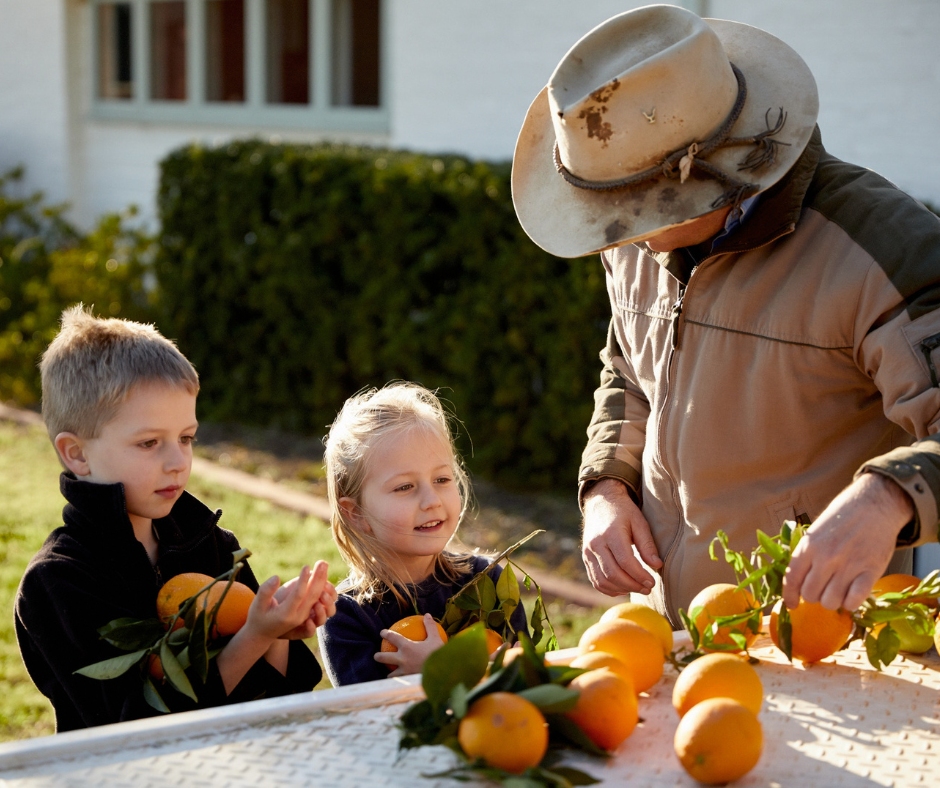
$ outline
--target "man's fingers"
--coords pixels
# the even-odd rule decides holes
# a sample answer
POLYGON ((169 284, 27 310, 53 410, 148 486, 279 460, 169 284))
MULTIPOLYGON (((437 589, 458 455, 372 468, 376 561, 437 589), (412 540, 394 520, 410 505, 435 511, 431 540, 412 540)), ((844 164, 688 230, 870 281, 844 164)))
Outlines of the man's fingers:
POLYGON ((591 552, 585 554, 585 564, 588 575, 594 587, 599 591, 610 596, 617 596, 632 592, 647 594, 649 590, 646 586, 626 572, 615 559, 609 550, 604 550, 604 556, 591 552))
POLYGON ((663 566, 663 562, 660 557, 655 543, 652 536, 648 522, 645 517, 640 514, 634 517, 632 524, 632 535, 634 543, 641 557, 646 564, 652 568, 657 569, 663 566))
POLYGON ((783 586, 783 600, 788 609, 794 609, 799 603, 801 596, 806 597, 806 592, 804 585, 807 575, 812 567, 805 548, 808 539, 805 535, 803 540, 796 547, 784 575, 783 586))
POLYGON ((843 608, 849 612, 853 612, 859 608, 870 594, 873 586, 878 577, 870 573, 864 573, 856 577, 851 584, 845 597, 843 608))

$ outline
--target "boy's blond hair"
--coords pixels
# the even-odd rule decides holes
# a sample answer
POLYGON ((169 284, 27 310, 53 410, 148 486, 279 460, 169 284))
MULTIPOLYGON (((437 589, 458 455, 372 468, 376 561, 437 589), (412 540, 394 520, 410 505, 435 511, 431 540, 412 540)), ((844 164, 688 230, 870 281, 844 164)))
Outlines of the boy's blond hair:
POLYGON ((193 395, 198 394, 199 382, 195 369, 171 341, 162 336, 154 326, 118 319, 97 318, 78 304, 62 312, 60 331, 44 353, 40 365, 42 388, 42 414, 48 432, 53 441, 60 432, 71 432, 88 439, 97 437, 102 427, 110 421, 135 386, 143 383, 158 382, 183 388, 193 395))
MULTIPOLYGON (((415 605, 414 593, 400 560, 371 534, 347 520, 339 504, 341 498, 348 497, 360 504, 363 484, 368 474, 368 452, 376 443, 412 429, 424 430, 441 438, 452 454, 455 479, 462 503, 460 521, 468 509, 470 494, 469 477, 455 449, 448 416, 436 395, 424 387, 412 383, 396 382, 383 388, 365 390, 347 400, 331 427, 325 442, 325 461, 328 496, 332 511, 331 526, 333 538, 349 568, 349 574, 340 589, 360 602, 382 597, 389 590, 402 605, 415 605)), ((443 552, 436 557, 432 575, 443 582, 453 582, 470 569, 470 555, 443 552)))

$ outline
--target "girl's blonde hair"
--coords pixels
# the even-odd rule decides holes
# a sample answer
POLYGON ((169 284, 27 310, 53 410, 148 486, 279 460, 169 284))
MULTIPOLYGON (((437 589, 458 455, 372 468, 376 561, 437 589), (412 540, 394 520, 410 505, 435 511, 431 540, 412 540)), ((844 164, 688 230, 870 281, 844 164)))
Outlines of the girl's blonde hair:
MULTIPOLYGON (((369 472, 368 451, 380 441, 416 428, 438 436, 449 448, 453 458, 454 477, 461 500, 460 522, 470 504, 470 487, 468 475, 455 449, 449 417, 435 393, 419 385, 406 382, 396 382, 379 389, 366 389, 348 399, 334 421, 325 440, 325 460, 328 495, 332 511, 331 524, 332 536, 349 568, 349 574, 340 589, 360 602, 382 597, 389 590, 402 605, 416 605, 412 586, 399 558, 369 533, 348 520, 339 504, 340 498, 348 497, 360 504, 363 484, 369 472)), ((436 557, 432 575, 443 582, 453 582, 470 568, 470 555, 442 552, 436 557)))

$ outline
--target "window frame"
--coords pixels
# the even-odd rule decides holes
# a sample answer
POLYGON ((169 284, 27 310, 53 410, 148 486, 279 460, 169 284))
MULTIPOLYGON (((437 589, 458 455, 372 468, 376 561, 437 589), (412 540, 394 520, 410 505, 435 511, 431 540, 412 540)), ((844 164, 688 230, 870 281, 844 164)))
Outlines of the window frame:
POLYGON ((131 7, 131 66, 132 86, 131 99, 105 99, 98 95, 97 79, 92 79, 91 114, 92 119, 140 122, 168 125, 199 125, 269 127, 289 130, 330 131, 382 134, 389 133, 388 90, 388 2, 380 0, 379 31, 379 106, 332 106, 332 0, 310 0, 310 104, 273 104, 266 101, 265 0, 245 0, 245 31, 246 99, 243 103, 206 101, 205 45, 206 29, 206 0, 185 0, 187 32, 186 67, 187 97, 182 101, 150 99, 149 5, 160 0, 91 0, 91 74, 98 74, 99 62, 98 6, 127 1, 131 7))

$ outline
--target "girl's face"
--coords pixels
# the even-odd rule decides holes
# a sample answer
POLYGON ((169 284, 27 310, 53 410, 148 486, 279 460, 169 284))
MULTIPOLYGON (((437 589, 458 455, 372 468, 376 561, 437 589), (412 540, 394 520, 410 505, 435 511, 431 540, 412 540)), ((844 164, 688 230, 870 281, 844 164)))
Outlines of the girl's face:
POLYGON ((431 574, 435 557, 440 554, 456 531, 462 505, 454 471, 454 458, 448 442, 429 430, 409 429, 380 440, 369 449, 368 468, 358 508, 349 498, 339 501, 367 532, 371 532, 381 544, 398 555, 413 582, 419 582, 431 574))

